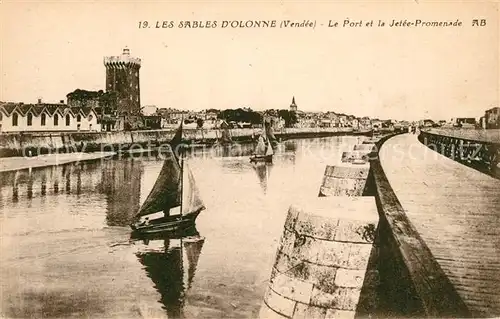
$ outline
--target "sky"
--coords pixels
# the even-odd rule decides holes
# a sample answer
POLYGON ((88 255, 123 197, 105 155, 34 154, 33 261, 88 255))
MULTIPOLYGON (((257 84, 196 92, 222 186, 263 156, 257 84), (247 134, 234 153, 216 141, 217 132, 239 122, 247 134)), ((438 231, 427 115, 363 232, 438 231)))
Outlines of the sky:
POLYGON ((486 109, 499 105, 499 77, 498 4, 485 2, 387 1, 328 2, 247 2, 201 1, 184 3, 171 1, 140 2, 128 1, 62 1, 28 2, 3 0, 0 5, 0 69, 1 73, 0 100, 33 103, 40 97, 46 102, 57 102, 77 88, 91 90, 105 89, 104 56, 120 55, 126 45, 132 55, 142 59, 140 74, 141 104, 192 110, 249 107, 255 110, 288 108, 294 95, 300 111, 331 111, 363 116, 413 120, 427 118, 448 120, 455 117, 480 117, 486 109), (316 22, 316 28, 177 28, 179 21, 218 21, 220 27, 221 20, 288 20, 300 21, 309 19, 316 22), (461 21, 464 26, 443 28, 435 27, 375 27, 379 19, 388 23, 395 20, 461 21), (374 27, 328 28, 329 20, 338 21, 342 25, 345 19, 367 22, 374 19, 374 27), (176 28, 155 28, 156 21, 174 21, 176 28), (473 18, 486 19, 486 27, 472 27, 473 18), (152 28, 139 28, 140 21, 148 21, 152 28))

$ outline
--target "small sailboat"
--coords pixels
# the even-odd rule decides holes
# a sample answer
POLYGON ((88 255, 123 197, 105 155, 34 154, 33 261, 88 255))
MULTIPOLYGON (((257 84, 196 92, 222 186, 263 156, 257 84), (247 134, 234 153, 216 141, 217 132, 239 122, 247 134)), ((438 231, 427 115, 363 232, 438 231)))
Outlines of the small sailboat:
POLYGON ((165 153, 166 157, 164 163, 157 179, 151 191, 135 216, 135 221, 130 225, 134 232, 141 234, 151 234, 167 232, 180 232, 187 231, 195 226, 195 220, 201 211, 205 209, 204 203, 200 197, 199 192, 192 173, 188 165, 183 158, 183 148, 181 143, 182 137, 182 122, 165 153), (160 217, 152 219, 149 217, 158 216, 160 217), (180 156, 175 155, 180 152, 180 156))
POLYGON ((261 135, 258 140, 254 153, 255 154, 250 157, 250 162, 257 163, 257 162, 261 162, 272 163, 272 159, 274 154, 274 152, 273 148, 269 139, 263 137, 265 136, 261 135))
MULTIPOLYGON (((233 143, 232 137, 230 131, 230 127, 228 123, 224 120, 223 120, 220 125, 220 133, 221 135, 219 139, 218 135, 216 139, 216 144, 224 146, 232 145, 233 143)), ((217 130, 216 133, 217 135, 217 130)))

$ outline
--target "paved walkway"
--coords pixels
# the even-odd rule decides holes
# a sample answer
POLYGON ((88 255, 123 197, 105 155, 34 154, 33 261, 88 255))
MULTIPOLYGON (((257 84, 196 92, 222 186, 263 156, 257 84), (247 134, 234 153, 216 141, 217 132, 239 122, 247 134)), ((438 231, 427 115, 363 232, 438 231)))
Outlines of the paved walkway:
POLYGON ((418 142, 416 135, 405 134, 390 138, 382 147, 380 151, 381 164, 393 189, 410 219, 474 316, 500 316, 500 181, 449 159, 431 150, 418 142))
POLYGON ((28 168, 43 167, 47 166, 60 165, 72 162, 84 161, 102 158, 117 154, 114 152, 95 152, 93 153, 73 153, 51 154, 29 157, 12 157, 0 158, 0 172, 24 169, 28 168))

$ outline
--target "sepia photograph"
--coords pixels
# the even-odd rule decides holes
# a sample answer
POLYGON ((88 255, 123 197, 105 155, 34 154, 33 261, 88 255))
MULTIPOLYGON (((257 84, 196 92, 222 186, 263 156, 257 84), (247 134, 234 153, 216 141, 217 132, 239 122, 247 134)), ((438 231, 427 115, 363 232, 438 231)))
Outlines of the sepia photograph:
POLYGON ((0 0, 0 318, 314 318, 500 318, 500 81, 499 4, 495 1, 433 1, 429 0, 357 1, 276 1, 0 0))

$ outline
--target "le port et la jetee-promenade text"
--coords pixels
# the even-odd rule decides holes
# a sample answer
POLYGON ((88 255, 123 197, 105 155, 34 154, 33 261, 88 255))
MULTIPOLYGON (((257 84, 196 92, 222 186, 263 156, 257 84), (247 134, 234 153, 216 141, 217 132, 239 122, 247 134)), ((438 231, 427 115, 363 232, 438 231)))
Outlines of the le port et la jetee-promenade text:
MULTIPOLYGON (((142 29, 172 29, 176 28, 183 29, 209 29, 220 28, 224 29, 247 28, 255 28, 253 29, 264 28, 268 29, 277 28, 309 28, 313 29, 317 27, 326 28, 371 28, 375 27, 384 28, 418 28, 441 27, 460 27, 464 26, 464 22, 460 19, 436 21, 437 20, 413 19, 392 19, 388 20, 372 19, 368 20, 347 18, 342 20, 335 20, 321 21, 305 19, 299 20, 181 20, 177 21, 173 20, 144 20, 138 21, 138 27, 142 29)), ((486 26, 486 20, 482 19, 471 19, 470 25, 475 26, 486 26)))

